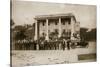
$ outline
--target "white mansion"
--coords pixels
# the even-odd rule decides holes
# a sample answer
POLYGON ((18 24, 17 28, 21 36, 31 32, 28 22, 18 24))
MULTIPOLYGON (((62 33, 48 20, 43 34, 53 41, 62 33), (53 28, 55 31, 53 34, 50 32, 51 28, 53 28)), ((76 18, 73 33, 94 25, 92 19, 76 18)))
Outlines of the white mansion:
POLYGON ((61 37, 63 32, 66 32, 68 37, 71 37, 69 38, 73 40, 74 38, 75 40, 74 34, 78 35, 76 36, 79 37, 80 33, 80 23, 78 22, 77 21, 75 17, 72 13, 67 13, 69 14, 60 14, 46 15, 41 15, 35 16, 34 21, 35 19, 34 23, 35 21, 35 35, 34 39, 36 40, 40 37, 44 35, 45 35, 45 39, 48 40, 49 40, 49 35, 52 31, 53 32, 57 31, 58 33, 58 37, 61 37))

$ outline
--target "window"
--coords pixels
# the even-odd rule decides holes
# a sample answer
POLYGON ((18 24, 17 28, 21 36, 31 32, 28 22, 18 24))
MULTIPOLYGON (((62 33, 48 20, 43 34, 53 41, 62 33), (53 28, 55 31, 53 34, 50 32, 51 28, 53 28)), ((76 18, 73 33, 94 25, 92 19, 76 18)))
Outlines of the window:
POLYGON ((71 18, 66 19, 68 20, 68 24, 71 24, 71 18))
POLYGON ((70 21, 67 23, 70 24, 70 21))
POLYGON ((71 35, 71 30, 68 29, 67 34, 69 38, 71 35))
POLYGON ((55 33, 58 34, 58 29, 55 29, 55 33))
POLYGON ((50 25, 50 23, 47 24, 50 25))
POLYGON ((65 28, 64 30, 63 28, 63 32, 66 32, 65 28))
POLYGON ((62 22, 63 25, 65 25, 65 22, 62 22))
POLYGON ((55 25, 57 25, 57 22, 55 22, 55 25))
POLYGON ((42 25, 45 26, 45 23, 43 21, 42 25))
POLYGON ((43 36, 46 34, 43 32, 42 35, 43 36))

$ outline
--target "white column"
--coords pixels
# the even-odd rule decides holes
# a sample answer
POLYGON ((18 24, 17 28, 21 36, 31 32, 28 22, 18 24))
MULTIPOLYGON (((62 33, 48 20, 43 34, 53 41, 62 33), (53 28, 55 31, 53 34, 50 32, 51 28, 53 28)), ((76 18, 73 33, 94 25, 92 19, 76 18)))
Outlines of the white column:
POLYGON ((46 19, 46 40, 49 40, 48 29, 48 19, 46 19))
POLYGON ((61 18, 59 18, 59 36, 57 37, 61 37, 61 18))
POLYGON ((76 39, 73 37, 73 35, 75 32, 74 27, 75 21, 73 17, 71 17, 71 40, 72 40, 76 39))
POLYGON ((34 40, 37 40, 37 20, 35 20, 35 35, 34 40))

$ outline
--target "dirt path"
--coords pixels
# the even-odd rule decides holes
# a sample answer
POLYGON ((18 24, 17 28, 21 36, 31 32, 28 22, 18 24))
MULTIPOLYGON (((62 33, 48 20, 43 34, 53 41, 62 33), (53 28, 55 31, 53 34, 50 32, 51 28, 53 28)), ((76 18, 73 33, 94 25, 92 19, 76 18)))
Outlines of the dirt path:
POLYGON ((62 51, 64 50, 42 50, 38 51, 30 50, 32 51, 26 50, 27 51, 23 50, 18 50, 20 51, 16 50, 17 51, 13 50, 12 53, 12 65, 13 67, 18 66, 16 67, 24 66, 33 65, 31 66, 36 65, 42 65, 47 64, 45 65, 52 64, 58 64, 71 63, 82 62, 95 61, 96 59, 85 60, 81 61, 78 60, 78 55, 85 54, 97 53, 96 52, 96 46, 94 45, 89 45, 89 47, 87 48, 80 48, 68 50, 62 51))

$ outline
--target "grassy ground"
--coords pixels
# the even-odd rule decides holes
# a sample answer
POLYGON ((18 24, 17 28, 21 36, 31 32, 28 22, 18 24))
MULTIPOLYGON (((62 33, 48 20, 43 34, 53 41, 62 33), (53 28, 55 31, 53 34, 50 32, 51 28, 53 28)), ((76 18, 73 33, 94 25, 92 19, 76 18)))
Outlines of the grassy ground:
POLYGON ((92 53, 90 54, 84 54, 78 55, 78 60, 87 60, 96 59, 96 54, 92 53))

